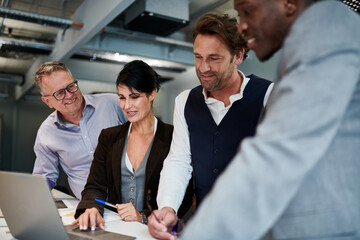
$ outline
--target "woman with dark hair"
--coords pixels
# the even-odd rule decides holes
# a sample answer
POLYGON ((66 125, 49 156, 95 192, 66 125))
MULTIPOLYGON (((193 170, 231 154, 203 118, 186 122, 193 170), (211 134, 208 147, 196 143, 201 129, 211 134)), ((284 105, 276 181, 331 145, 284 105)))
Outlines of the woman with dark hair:
MULTIPOLYGON (((73 225, 78 223, 80 230, 87 230, 89 225, 93 230, 97 225, 100 229, 104 229, 104 221, 103 217, 104 205, 94 200, 99 199, 116 205, 117 211, 122 219, 126 221, 136 221, 145 223, 152 210, 157 208, 156 198, 161 169, 170 147, 172 136, 173 126, 162 122, 153 115, 152 104, 159 89, 159 76, 152 68, 143 61, 136 60, 126 64, 118 76, 116 83, 121 107, 128 119, 125 124, 105 129, 101 132, 85 188, 82 192, 82 198, 77 208, 73 225)), ((179 213, 184 215, 192 203, 192 184, 190 184, 179 213)))

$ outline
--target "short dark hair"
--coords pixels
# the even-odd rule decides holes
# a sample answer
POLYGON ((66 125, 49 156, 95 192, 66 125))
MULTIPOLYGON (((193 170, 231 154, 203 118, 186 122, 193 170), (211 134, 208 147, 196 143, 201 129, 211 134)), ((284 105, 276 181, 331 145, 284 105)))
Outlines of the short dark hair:
POLYGON ((122 84, 126 85, 130 89, 134 89, 140 92, 143 92, 149 94, 153 92, 154 90, 158 91, 160 88, 159 80, 159 76, 155 70, 143 61, 139 60, 134 60, 124 65, 123 69, 119 73, 116 81, 116 85, 122 84))
POLYGON ((193 30, 193 40, 200 34, 217 35, 223 39, 232 56, 236 54, 242 49, 244 49, 244 59, 246 58, 249 50, 246 42, 242 37, 237 28, 238 24, 236 17, 231 17, 227 14, 208 13, 199 18, 193 30))

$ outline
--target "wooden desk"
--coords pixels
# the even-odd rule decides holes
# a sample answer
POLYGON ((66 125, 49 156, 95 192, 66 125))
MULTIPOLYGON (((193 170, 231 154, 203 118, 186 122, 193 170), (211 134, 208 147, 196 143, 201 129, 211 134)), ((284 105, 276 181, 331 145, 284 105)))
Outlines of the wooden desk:
MULTIPOLYGON (((105 230, 113 232, 127 235, 134 236, 139 240, 148 240, 153 239, 149 233, 146 225, 136 222, 126 222, 121 220, 119 216, 115 213, 107 209, 106 208, 104 213, 105 221, 105 230)), ((65 225, 70 223, 75 219, 71 216, 74 214, 76 207, 78 203, 78 200, 72 197, 57 190, 52 190, 52 195, 55 200, 63 200, 63 202, 70 205, 67 209, 59 209, 59 213, 65 225)), ((4 218, 0 217, 0 240, 15 240, 9 232, 9 230, 6 225, 4 218)))

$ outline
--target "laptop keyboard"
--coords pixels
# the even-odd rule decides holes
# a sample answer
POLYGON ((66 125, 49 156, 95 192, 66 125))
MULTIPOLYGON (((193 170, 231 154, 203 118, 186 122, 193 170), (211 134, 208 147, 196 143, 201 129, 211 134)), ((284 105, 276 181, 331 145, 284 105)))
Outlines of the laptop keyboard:
POLYGON ((92 238, 88 238, 86 237, 80 236, 70 233, 68 233, 68 235, 70 239, 71 240, 92 240, 92 238))

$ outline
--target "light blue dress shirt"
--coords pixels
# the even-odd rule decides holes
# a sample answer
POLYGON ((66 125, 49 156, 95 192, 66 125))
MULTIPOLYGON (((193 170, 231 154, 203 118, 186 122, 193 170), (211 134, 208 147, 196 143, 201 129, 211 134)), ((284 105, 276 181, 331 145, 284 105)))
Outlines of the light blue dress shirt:
POLYGON ((98 137, 102 129, 125 123, 127 120, 119 105, 119 100, 117 95, 113 94, 97 94, 95 95, 84 95, 85 105, 79 127, 74 124, 62 121, 59 117, 57 111, 54 111, 41 125, 38 131, 34 147, 36 156, 36 160, 34 165, 33 174, 46 176, 49 182, 51 187, 54 187, 59 175, 58 165, 59 163, 67 175, 69 185, 75 196, 80 200, 81 194, 87 179, 92 161, 94 152, 98 142, 98 137))

